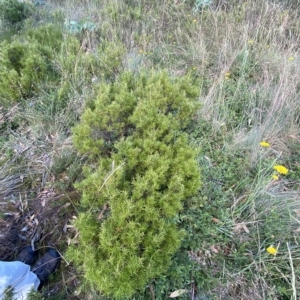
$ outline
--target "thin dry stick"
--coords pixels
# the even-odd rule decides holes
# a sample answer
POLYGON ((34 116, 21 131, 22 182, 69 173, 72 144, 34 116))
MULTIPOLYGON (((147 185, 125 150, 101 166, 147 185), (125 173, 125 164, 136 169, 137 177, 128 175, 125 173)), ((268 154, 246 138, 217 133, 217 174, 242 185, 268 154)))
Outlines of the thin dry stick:
POLYGON ((111 173, 108 174, 105 179, 104 182, 100 188, 100 190, 102 189, 110 177, 119 169, 126 163, 124 162, 119 166, 115 168, 114 167, 114 161, 113 163, 112 169, 111 173))
MULTIPOLYGON (((110 173, 108 173, 104 179, 104 181, 100 188, 100 192, 104 186, 105 186, 107 182, 114 173, 121 168, 122 168, 125 163, 124 161, 122 164, 115 168, 114 164, 114 160, 112 163, 112 169, 110 173)), ((94 203, 92 203, 90 210, 93 208, 94 203)))
POLYGON ((294 271, 293 262, 290 249, 287 241, 287 247, 289 255, 290 264, 291 268, 292 279, 292 283, 293 295, 291 299, 294 300, 298 299, 297 298, 297 293, 295 283, 296 282, 295 275, 294 271))

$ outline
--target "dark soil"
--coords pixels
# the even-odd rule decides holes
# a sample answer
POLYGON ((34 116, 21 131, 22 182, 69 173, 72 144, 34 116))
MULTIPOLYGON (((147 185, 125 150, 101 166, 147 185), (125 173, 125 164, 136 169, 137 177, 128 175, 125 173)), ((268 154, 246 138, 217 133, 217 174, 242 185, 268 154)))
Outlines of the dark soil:
MULTIPOLYGON (((26 194, 22 193, 18 202, 2 199, 0 209, 0 260, 5 261, 14 261, 23 246, 32 245, 39 250, 39 255, 42 255, 50 246, 55 248, 62 254, 62 262, 60 267, 50 282, 43 287, 42 293, 47 294, 47 298, 52 295, 57 295, 69 285, 70 290, 74 290, 78 284, 72 280, 68 280, 67 284, 63 278, 66 277, 70 279, 70 275, 74 276, 72 267, 67 264, 63 257, 63 254, 67 247, 69 232, 70 222, 74 214, 73 202, 80 197, 77 193, 60 193, 51 189, 45 189, 35 197, 30 199, 26 194)), ((65 299, 72 299, 68 297, 65 299)))

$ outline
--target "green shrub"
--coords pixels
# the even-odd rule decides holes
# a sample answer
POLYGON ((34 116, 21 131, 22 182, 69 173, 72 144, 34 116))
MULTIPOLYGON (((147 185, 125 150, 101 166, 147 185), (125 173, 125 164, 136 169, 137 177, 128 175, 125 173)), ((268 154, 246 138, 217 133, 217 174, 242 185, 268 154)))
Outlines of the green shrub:
POLYGON ((124 55, 126 51, 124 46, 122 43, 118 42, 111 42, 103 41, 100 45, 97 50, 97 55, 100 62, 101 68, 101 70, 104 75, 103 77, 107 78, 108 79, 113 78, 121 72, 122 68, 122 60, 124 55))
POLYGON ((92 166, 85 169, 85 180, 75 186, 82 192, 82 212, 75 223, 80 233, 79 243, 69 248, 68 254, 82 270, 87 281, 105 294, 118 298, 131 296, 136 290, 142 289, 149 280, 166 271, 171 261, 171 257, 178 248, 184 232, 176 227, 176 219, 182 207, 182 201, 195 194, 199 186, 199 172, 195 157, 197 152, 188 145, 187 136, 182 130, 189 124, 197 106, 196 99, 198 92, 191 84, 188 77, 172 80, 165 72, 149 75, 143 74, 136 78, 130 73, 123 74, 119 81, 113 84, 102 84, 96 99, 84 113, 80 124, 73 129, 74 136, 73 141, 78 151, 88 155, 92 166))
POLYGON ((19 23, 27 18, 31 15, 31 8, 27 3, 21 2, 17 0, 3 0, 0 4, 0 18, 6 23, 12 25, 19 23))
POLYGON ((28 29, 26 32, 26 38, 30 43, 35 44, 41 53, 42 54, 48 58, 53 58, 54 54, 60 51, 63 40, 63 36, 62 29, 59 27, 54 25, 48 24, 49 25, 44 25, 37 28, 28 29))
POLYGON ((20 41, 16 40, 11 42, 5 41, 0 44, 0 105, 5 106, 10 106, 21 99, 33 96, 36 93, 40 91, 40 85, 50 81, 57 77, 57 73, 54 69, 51 61, 55 55, 55 51, 59 51, 59 44, 62 43, 62 34, 59 29, 58 29, 53 26, 44 26, 39 28, 29 30, 20 41))
POLYGON ((30 292, 27 295, 27 299, 30 300, 45 300, 45 299, 40 292, 36 291, 32 288, 30 292))
POLYGON ((0 47, 2 53, 0 71, 0 97, 1 99, 0 104, 6 106, 12 104, 21 98, 31 97, 38 89, 38 85, 47 75, 47 61, 37 50, 33 45, 31 46, 15 41, 11 43, 4 41, 0 47))

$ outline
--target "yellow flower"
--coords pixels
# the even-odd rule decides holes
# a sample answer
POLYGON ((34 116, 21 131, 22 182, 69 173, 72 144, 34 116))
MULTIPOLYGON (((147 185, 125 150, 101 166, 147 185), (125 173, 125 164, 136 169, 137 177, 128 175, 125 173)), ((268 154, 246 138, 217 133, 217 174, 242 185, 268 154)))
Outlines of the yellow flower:
POLYGON ((196 18, 195 20, 194 18, 193 22, 197 22, 196 18))
POLYGON ((225 79, 229 79, 231 73, 230 72, 226 72, 225 75, 225 79))
POLYGON ((272 177, 274 180, 278 180, 279 178, 279 176, 274 174, 273 173, 272 177))
POLYGON ((294 60, 294 57, 290 56, 292 57, 289 57, 289 60, 292 61, 294 60))
POLYGON ((272 245, 270 246, 266 249, 268 253, 275 256, 277 253, 277 249, 272 245))
POLYGON ((251 44, 249 45, 253 44, 253 40, 248 40, 248 44, 251 44))
POLYGON ((270 147, 270 144, 264 141, 263 141, 259 143, 261 145, 259 146, 266 147, 270 147))
POLYGON ((275 165, 274 168, 278 173, 286 175, 287 173, 288 175, 288 169, 285 167, 281 165, 275 165))

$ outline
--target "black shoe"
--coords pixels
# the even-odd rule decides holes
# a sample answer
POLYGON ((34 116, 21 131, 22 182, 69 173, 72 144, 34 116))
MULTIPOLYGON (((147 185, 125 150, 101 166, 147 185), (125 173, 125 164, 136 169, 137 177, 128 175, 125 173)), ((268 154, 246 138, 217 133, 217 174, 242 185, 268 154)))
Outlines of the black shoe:
POLYGON ((37 258, 38 252, 37 250, 34 251, 31 246, 27 246, 23 248, 22 249, 18 255, 19 256, 15 259, 18 261, 20 261, 28 265, 31 265, 35 260, 37 258))
POLYGON ((41 284, 48 280, 51 274, 53 274, 55 270, 56 270, 60 263, 61 258, 60 255, 55 249, 51 248, 37 261, 32 270, 37 276, 41 282, 41 284))

